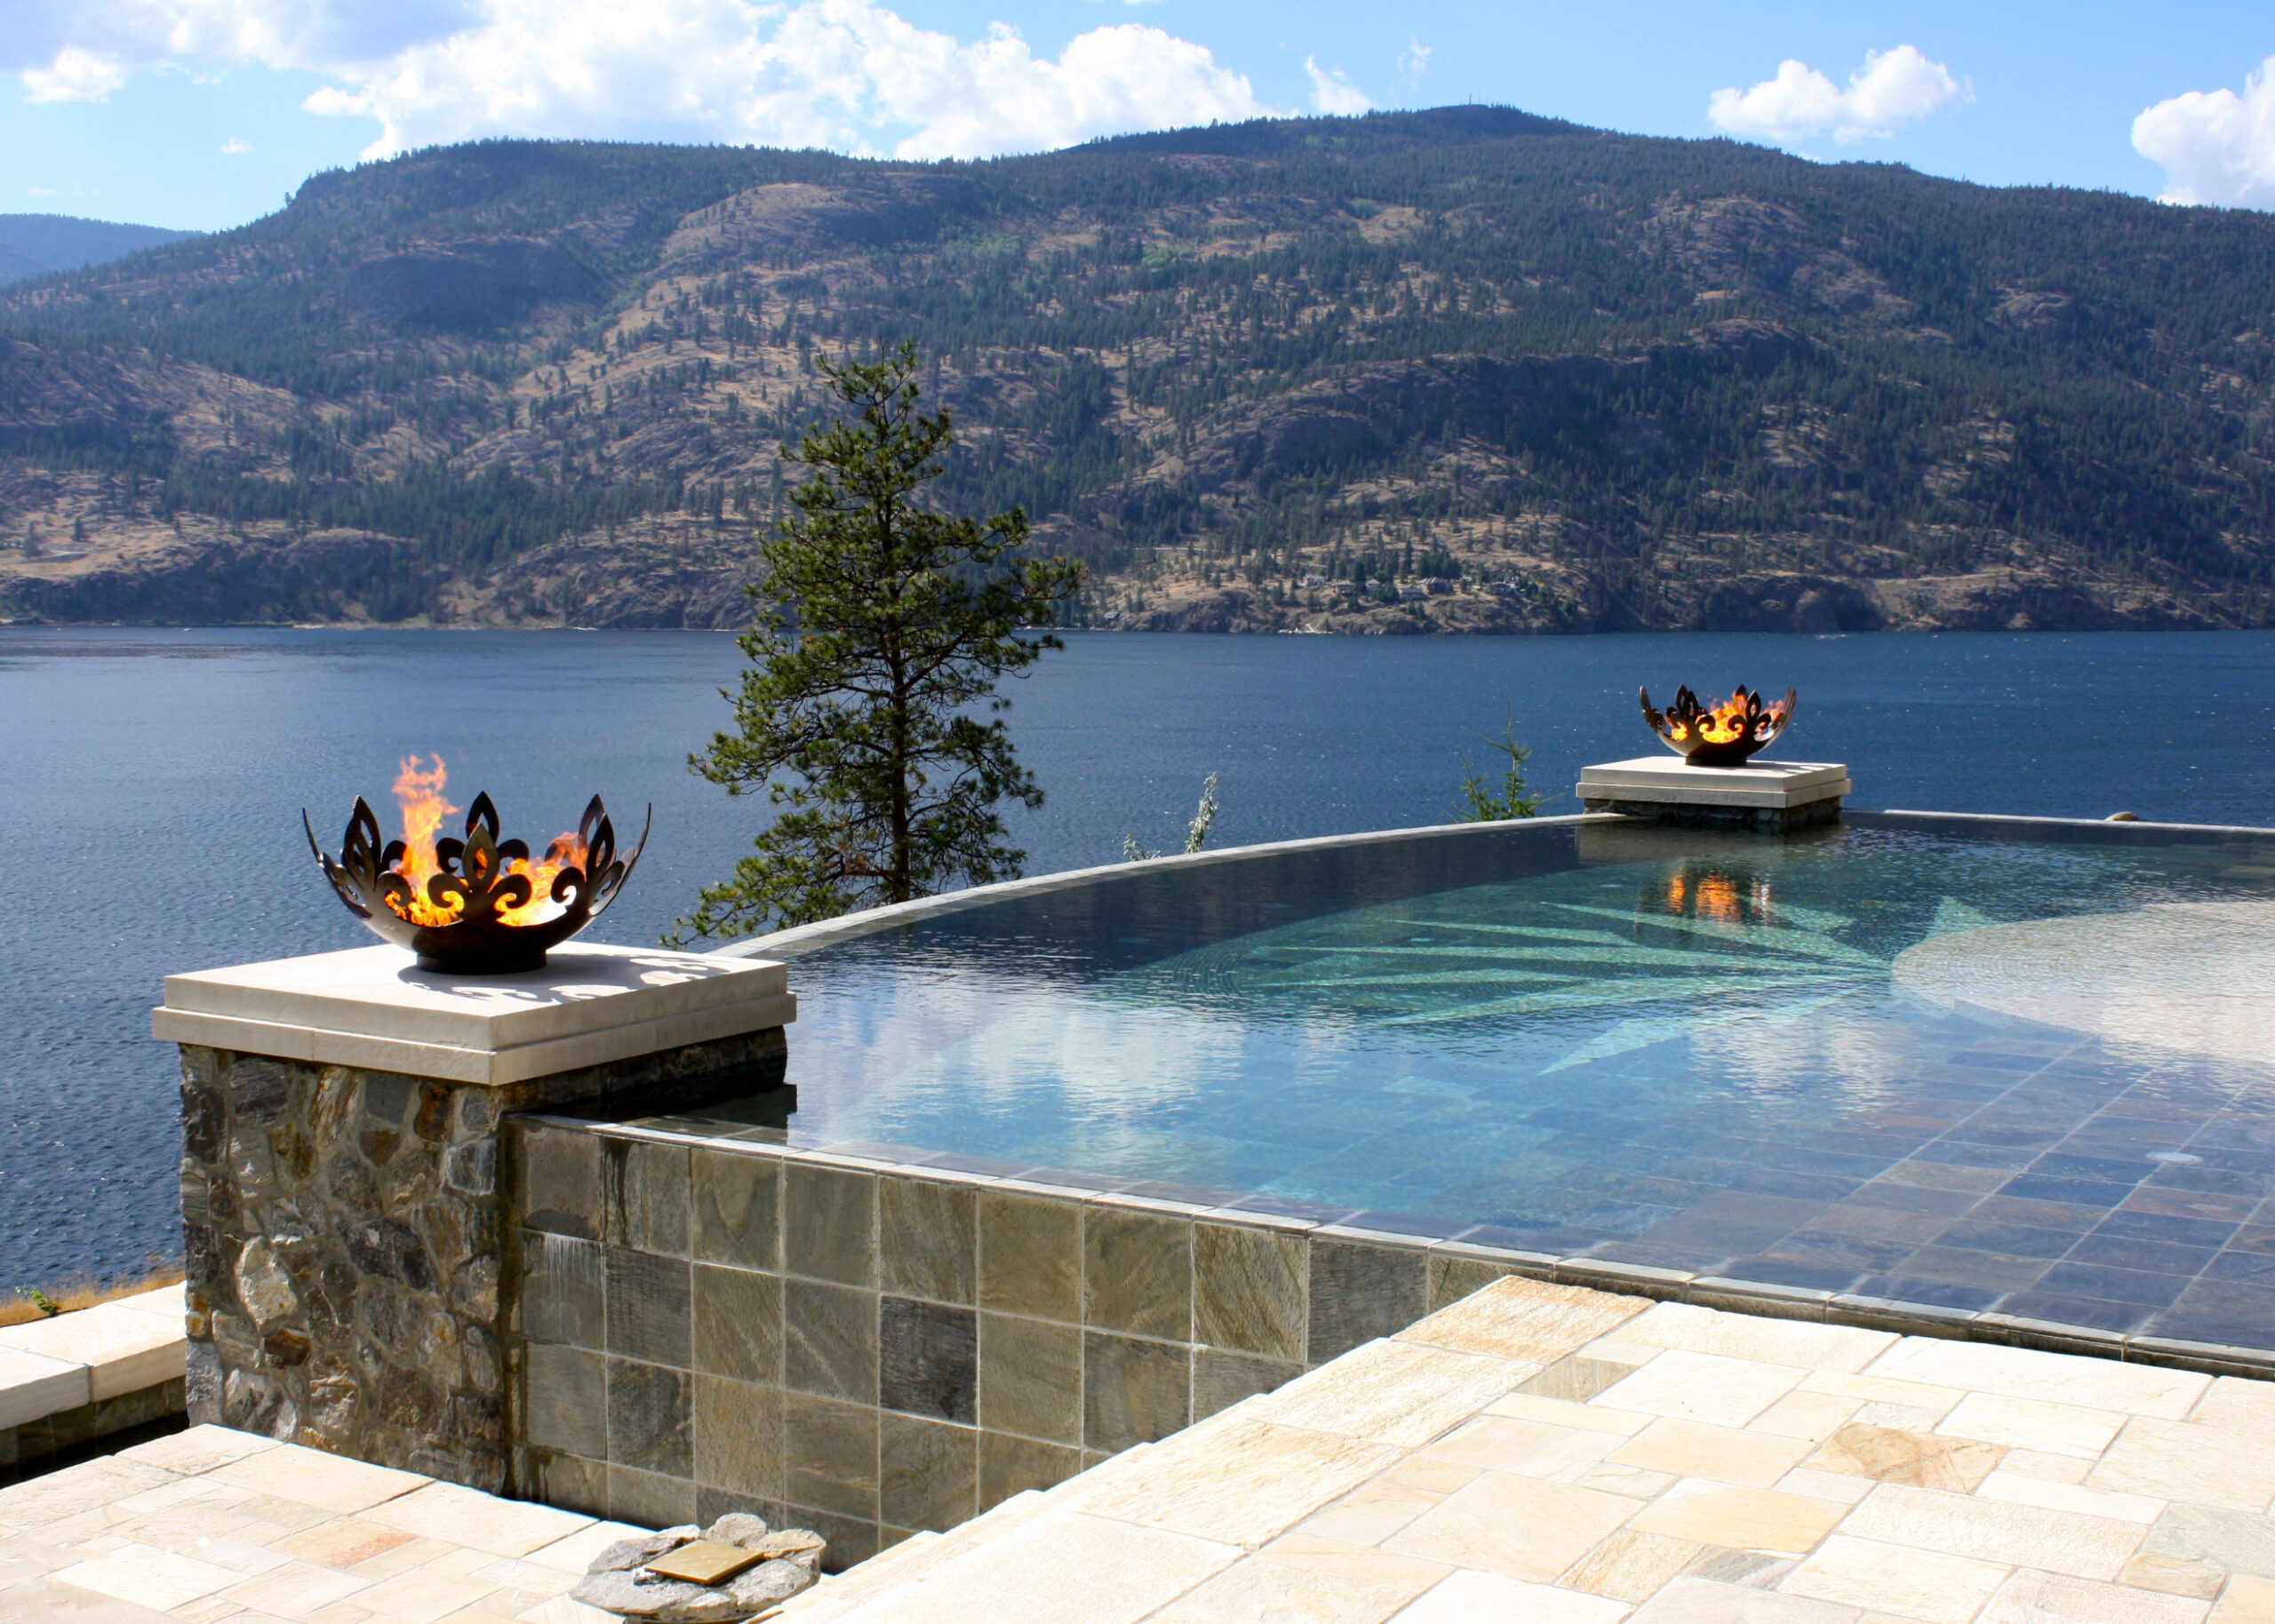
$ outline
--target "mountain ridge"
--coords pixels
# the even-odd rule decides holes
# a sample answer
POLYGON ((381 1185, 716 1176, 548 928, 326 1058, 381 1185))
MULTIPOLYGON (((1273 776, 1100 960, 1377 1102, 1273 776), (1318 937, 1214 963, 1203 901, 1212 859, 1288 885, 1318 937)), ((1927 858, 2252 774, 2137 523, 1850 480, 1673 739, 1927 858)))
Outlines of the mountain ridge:
POLYGON ((499 141, 440 148, 313 178, 278 215, 122 262, 0 291, 0 609, 19 617, 722 625, 744 619, 753 534, 780 513, 785 473, 774 452, 824 410, 810 355, 864 356, 912 336, 961 431, 941 490, 962 508, 1026 505, 1043 537, 1094 566, 1076 625, 1355 633, 2260 625, 2275 621, 2275 220, 2055 188, 1987 188, 1883 164, 1821 165, 1738 143, 1618 136, 1499 107, 1458 107, 1130 135, 1030 158, 923 164, 759 149, 499 141))

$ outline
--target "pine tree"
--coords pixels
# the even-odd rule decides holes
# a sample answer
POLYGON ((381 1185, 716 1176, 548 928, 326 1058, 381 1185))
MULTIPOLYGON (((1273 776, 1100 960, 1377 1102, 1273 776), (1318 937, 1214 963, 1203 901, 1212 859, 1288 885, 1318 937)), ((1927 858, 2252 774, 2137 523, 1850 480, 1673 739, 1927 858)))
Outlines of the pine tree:
POLYGON ((874 363, 815 363, 849 416, 810 433, 784 457, 812 472, 788 497, 794 511, 760 546, 768 609, 738 644, 751 663, 734 694, 736 731, 720 733, 691 765, 734 795, 763 790, 779 815, 727 880, 708 888, 675 935, 678 941, 786 926, 1018 875, 1026 853, 1009 847, 998 805, 1007 799, 1034 809, 1044 792, 1017 759, 1004 723, 972 713, 1008 709, 996 684, 1063 644, 1055 636, 1018 634, 1053 623, 1058 604, 1080 590, 1083 568, 1069 559, 1022 557, 1029 522, 1016 506, 981 521, 937 512, 923 498, 954 436, 949 413, 920 414, 914 345, 906 342, 874 363))

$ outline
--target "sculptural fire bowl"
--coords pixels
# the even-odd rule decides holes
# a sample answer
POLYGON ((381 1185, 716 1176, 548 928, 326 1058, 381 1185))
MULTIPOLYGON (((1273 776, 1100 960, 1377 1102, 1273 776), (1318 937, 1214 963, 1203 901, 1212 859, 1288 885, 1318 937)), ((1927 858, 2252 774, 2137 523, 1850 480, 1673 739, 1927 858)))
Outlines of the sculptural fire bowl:
POLYGON ((419 773, 412 757, 394 788, 403 806, 406 839, 382 842, 377 818, 364 799, 357 798, 337 860, 321 851, 304 809, 308 844, 339 898, 375 935, 417 953, 419 968, 478 975, 504 975, 543 967, 547 950, 580 932, 615 899, 643 849, 649 825, 627 856, 618 858, 613 826, 598 795, 591 800, 576 832, 555 837, 543 857, 533 861, 526 841, 499 840, 499 815, 486 792, 476 797, 465 819, 465 838, 434 840, 443 815, 452 810, 440 797, 444 768, 438 757, 432 773, 419 773))
POLYGON ((1797 693, 1792 689, 1775 705, 1765 705, 1759 692, 1738 686, 1729 700, 1708 708, 1686 687, 1680 687, 1673 703, 1664 713, 1653 707, 1647 689, 1639 690, 1644 718, 1656 735, 1690 765, 1707 767, 1736 767, 1777 738, 1791 720, 1797 693))

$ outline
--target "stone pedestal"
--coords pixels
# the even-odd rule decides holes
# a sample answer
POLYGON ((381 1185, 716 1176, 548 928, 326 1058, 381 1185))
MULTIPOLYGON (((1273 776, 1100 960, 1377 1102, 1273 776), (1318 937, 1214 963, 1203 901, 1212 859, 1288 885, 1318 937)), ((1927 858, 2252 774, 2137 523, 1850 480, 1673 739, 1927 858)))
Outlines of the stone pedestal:
POLYGON ((1585 767, 1575 792, 1589 813, 1615 813, 1664 824, 1779 832, 1839 823, 1842 797, 1852 789, 1845 765, 1754 760, 1736 768, 1697 767, 1670 754, 1585 767))
POLYGON ((181 1047, 189 1415, 492 1491, 510 1487, 504 1275, 510 1263, 499 1205, 500 1118, 515 1110, 560 1107, 657 1087, 764 1089, 782 1079, 786 1023, 795 1018, 782 966, 762 960, 597 946, 559 947, 544 970, 491 978, 419 970, 407 951, 379 946, 170 977, 153 1031, 181 1047))

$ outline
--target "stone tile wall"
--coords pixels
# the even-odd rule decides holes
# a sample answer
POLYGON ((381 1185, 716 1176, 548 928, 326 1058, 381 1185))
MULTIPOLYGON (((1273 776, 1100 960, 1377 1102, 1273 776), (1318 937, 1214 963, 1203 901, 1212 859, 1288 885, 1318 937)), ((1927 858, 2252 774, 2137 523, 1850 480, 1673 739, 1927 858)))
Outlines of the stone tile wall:
POLYGON ((509 1137, 520 1270, 518 1303, 511 1306, 517 1491, 556 1505, 656 1526, 746 1509, 819 1530, 840 1567, 918 1530, 951 1528, 1018 1491, 1052 1485, 1129 1445, 1157 1439, 1463 1296, 1513 1265, 1406 1238, 1362 1235, 1310 1223, 727 1140, 705 1142, 636 1128, 534 1117, 517 1120, 509 1137))
POLYGON ((1130 1445, 1161 1438, 1512 1275, 1751 1314, 2235 1374, 2275 1372, 2275 1352, 2190 1343, 1621 1262, 1349 1229, 1335 1224, 647 1126, 527 1115, 507 1125, 507 1206, 515 1244, 506 1306, 515 1493, 653 1527, 746 1509, 821 1531, 840 1569, 921 1529, 948 1529, 1026 1488, 1047 1487, 1130 1445))
MULTIPOLYGON (((746 1091, 780 1079, 786 1046, 780 1027, 499 1087, 183 1046, 181 1190, 187 1272, 187 1408, 192 1423, 213 1422, 496 1492, 506 1488, 509 1457, 500 1303, 515 1256, 499 1209, 499 1133, 504 1112, 728 1079, 746 1091)), ((633 1191, 633 1210, 662 1217, 662 1209, 633 1191)))

